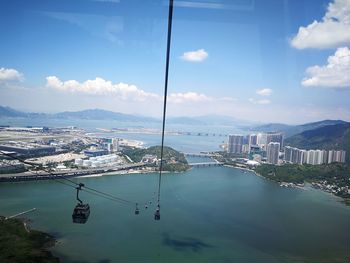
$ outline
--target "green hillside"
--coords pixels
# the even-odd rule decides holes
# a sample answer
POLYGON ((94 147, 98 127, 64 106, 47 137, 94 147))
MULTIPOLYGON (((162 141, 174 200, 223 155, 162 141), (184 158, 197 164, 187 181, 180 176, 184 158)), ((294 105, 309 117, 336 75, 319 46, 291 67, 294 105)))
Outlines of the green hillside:
POLYGON ((348 124, 347 122, 340 120, 324 120, 316 122, 308 123, 307 123, 300 125, 288 125, 280 123, 273 123, 257 126, 250 129, 252 131, 269 132, 273 131, 278 132, 282 132, 285 136, 287 138, 292 136, 303 132, 309 130, 311 130, 331 125, 344 124, 348 124))
POLYGON ((288 138, 285 141, 285 145, 289 145, 295 147, 303 149, 324 149, 329 150, 333 149, 340 150, 345 150, 347 154, 346 155, 346 162, 350 164, 350 123, 344 124, 338 124, 326 126, 318 128, 312 130, 308 130, 288 138))
POLYGON ((0 262, 5 263, 21 262, 26 263, 38 263, 42 262, 49 263, 59 262, 58 258, 55 257, 46 249, 54 245, 54 241, 53 237, 49 235, 42 232, 33 230, 27 231, 24 226, 22 221, 18 219, 10 219, 6 220, 2 217, 0 217, 0 262))
MULTIPOLYGON (((165 165, 163 166, 164 170, 169 171, 185 171, 189 169, 190 168, 186 159, 184 155, 181 153, 175 150, 170 147, 164 146, 163 157, 165 161, 165 165), (173 162, 170 161, 175 161, 173 162)), ((135 162, 140 162, 145 155, 148 154, 152 155, 156 155, 158 159, 160 159, 161 153, 161 147, 159 146, 155 146, 144 149, 126 147, 123 151, 123 153, 127 155, 135 162)))

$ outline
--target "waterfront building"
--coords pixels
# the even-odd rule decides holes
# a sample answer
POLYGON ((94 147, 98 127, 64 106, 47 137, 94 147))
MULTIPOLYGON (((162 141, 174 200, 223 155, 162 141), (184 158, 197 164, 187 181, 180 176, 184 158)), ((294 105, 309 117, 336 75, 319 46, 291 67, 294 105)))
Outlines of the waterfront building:
POLYGON ((278 164, 279 156, 280 143, 276 142, 270 142, 267 146, 267 162, 271 164, 278 164))
POLYGON ((315 163, 315 151, 313 150, 308 150, 307 153, 306 163, 309 164, 310 164, 314 165, 315 163))
POLYGON ((235 134, 237 135, 229 135, 228 142, 228 147, 227 149, 228 153, 238 154, 242 153, 243 147, 244 136, 243 135, 239 135, 235 134))
POLYGON ((249 153, 250 151, 250 149, 249 144, 243 144, 242 147, 242 152, 245 153, 249 153))
POLYGON ((340 152, 340 157, 339 162, 345 163, 346 151, 342 150, 340 152))
POLYGON ((280 150, 282 149, 283 145, 283 134, 281 133, 270 132, 266 134, 266 144, 269 144, 271 142, 276 142, 280 143, 280 150))
POLYGON ((266 150, 266 144, 267 140, 266 135, 265 133, 260 133, 258 134, 257 135, 257 144, 261 149, 266 150))
POLYGON ((48 146, 34 143, 21 142, 18 141, 14 142, 6 142, 5 144, 1 144, 0 146, 0 150, 4 151, 15 152, 16 154, 30 157, 48 155, 54 154, 56 150, 56 148, 52 146, 48 146))
POLYGON ((259 154, 254 154, 253 156, 253 160, 259 162, 263 161, 262 160, 262 156, 259 154))
POLYGON ((119 139, 117 138, 113 138, 112 141, 113 146, 113 150, 114 152, 118 152, 119 150, 119 139))
POLYGON ((292 147, 288 146, 284 146, 284 159, 286 163, 304 164, 304 163, 313 165, 328 164, 334 162, 340 162, 345 163, 345 156, 346 152, 342 150, 305 150, 292 147))
POLYGON ((346 152, 342 150, 331 150, 329 151, 328 152, 328 163, 339 162, 340 162, 344 163, 345 161, 346 152))
POLYGON ((249 147, 253 146, 258 145, 258 139, 256 134, 251 134, 249 135, 248 144, 251 146, 249 147))
POLYGON ((306 151, 304 150, 300 150, 300 149, 288 146, 285 146, 284 149, 284 158, 285 162, 298 164, 302 164, 306 161, 304 161, 306 155, 306 151))
POLYGON ((85 149, 84 154, 89 157, 94 157, 98 156, 107 155, 108 153, 109 152, 105 149, 89 149, 91 150, 86 150, 85 149))
POLYGON ((292 150, 293 148, 289 146, 285 146, 284 149, 284 158, 285 162, 291 163, 292 161, 292 150))

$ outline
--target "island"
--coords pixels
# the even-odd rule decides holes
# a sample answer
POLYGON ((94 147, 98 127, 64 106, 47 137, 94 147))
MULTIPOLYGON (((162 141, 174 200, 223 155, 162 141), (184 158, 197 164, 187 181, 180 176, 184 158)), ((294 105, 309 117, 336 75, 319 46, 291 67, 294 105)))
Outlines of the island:
MULTIPOLYGON (((155 170, 159 170, 160 159, 161 155, 161 146, 154 146, 147 148, 124 147, 122 153, 129 157, 131 161, 136 162, 141 162, 147 164, 148 167, 152 167, 155 170)), ((186 171, 190 169, 190 167, 183 153, 181 153, 168 146, 164 146, 163 153, 163 170, 171 172, 182 172, 186 171)))
POLYGON ((0 262, 5 263, 19 262, 32 263, 55 263, 59 262, 59 259, 53 256, 47 249, 55 244, 55 240, 51 235, 35 230, 29 230, 25 222, 19 219, 5 219, 4 217, 0 217, 0 262))

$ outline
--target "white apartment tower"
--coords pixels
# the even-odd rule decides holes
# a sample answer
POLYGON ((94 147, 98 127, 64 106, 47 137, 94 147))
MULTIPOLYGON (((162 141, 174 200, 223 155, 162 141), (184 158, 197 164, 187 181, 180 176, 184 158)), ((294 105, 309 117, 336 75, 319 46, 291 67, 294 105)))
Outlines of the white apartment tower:
POLYGON ((280 143, 276 142, 270 142, 267 146, 267 162, 271 164, 278 164, 279 156, 280 143))
POLYGON ((242 153, 244 140, 244 136, 242 135, 229 135, 228 141, 228 145, 227 149, 228 153, 238 154, 242 153))

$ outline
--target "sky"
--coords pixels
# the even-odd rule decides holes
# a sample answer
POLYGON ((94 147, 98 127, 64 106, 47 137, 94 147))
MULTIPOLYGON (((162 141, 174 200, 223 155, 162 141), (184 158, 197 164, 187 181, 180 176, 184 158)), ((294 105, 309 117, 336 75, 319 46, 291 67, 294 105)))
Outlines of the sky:
MULTIPOLYGON (((265 122, 302 123, 327 119, 337 119, 350 120, 350 0, 192 0, 174 0, 174 9, 171 46, 167 116, 182 116, 223 115, 246 120, 265 122)), ((0 12, 0 105, 31 112, 57 112, 99 108, 118 112, 157 117, 161 117, 163 100, 168 10, 167 0, 59 0, 34 1, 3 0, 0 12)))

